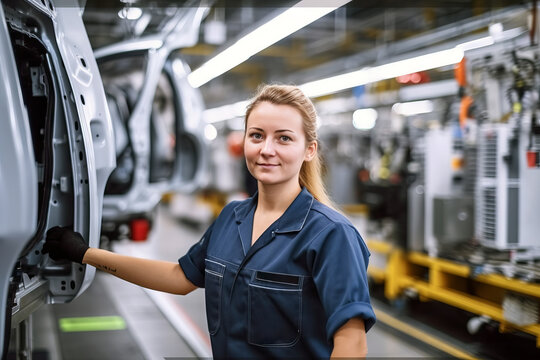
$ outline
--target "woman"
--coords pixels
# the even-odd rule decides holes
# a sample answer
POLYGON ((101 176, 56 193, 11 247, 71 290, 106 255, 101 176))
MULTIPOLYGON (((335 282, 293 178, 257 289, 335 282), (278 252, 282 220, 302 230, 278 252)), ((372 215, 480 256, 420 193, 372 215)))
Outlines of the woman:
POLYGON ((180 264, 129 257, 94 248, 88 249, 78 234, 64 228, 54 228, 49 231, 44 250, 54 259, 64 257, 93 266, 144 287, 177 294, 187 294, 199 287, 205 287, 207 319, 214 357, 251 358, 318 357, 365 357, 367 353, 366 332, 376 320, 370 303, 366 272, 369 252, 358 232, 344 216, 332 209, 321 180, 316 129, 316 114, 313 104, 296 86, 266 85, 261 87, 246 111, 244 153, 248 169, 257 180, 258 192, 253 198, 228 204, 200 240, 179 260, 180 264))

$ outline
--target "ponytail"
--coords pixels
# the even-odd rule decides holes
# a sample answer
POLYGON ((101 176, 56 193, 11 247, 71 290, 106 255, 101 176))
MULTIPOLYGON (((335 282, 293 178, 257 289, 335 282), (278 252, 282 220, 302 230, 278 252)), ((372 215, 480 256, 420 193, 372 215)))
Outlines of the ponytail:
POLYGON ((336 208, 332 201, 328 195, 322 179, 322 160, 318 152, 311 161, 304 162, 301 168, 299 177, 300 185, 301 187, 305 187, 318 201, 332 208, 336 208))

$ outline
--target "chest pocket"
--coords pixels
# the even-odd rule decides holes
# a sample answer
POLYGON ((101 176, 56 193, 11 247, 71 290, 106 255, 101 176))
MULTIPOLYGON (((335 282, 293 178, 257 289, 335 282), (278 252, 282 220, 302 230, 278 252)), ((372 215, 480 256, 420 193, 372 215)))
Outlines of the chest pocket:
POLYGON ((225 265, 219 263, 213 260, 205 259, 205 295, 207 315, 207 322, 210 335, 216 334, 219 328, 220 324, 221 310, 223 278, 225 271, 225 265))
POLYGON ((259 271, 255 271, 249 284, 248 297, 248 342, 253 345, 264 346, 292 346, 300 339, 302 318, 302 276, 259 271))

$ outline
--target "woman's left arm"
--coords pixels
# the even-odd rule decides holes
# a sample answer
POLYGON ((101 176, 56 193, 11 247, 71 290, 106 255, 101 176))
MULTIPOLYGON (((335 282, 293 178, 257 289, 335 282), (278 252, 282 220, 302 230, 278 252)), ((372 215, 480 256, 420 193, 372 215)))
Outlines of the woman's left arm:
POLYGON ((346 357, 363 358, 367 357, 367 344, 365 328, 363 319, 355 317, 349 320, 335 332, 333 337, 334 347, 330 358, 342 358, 346 357))

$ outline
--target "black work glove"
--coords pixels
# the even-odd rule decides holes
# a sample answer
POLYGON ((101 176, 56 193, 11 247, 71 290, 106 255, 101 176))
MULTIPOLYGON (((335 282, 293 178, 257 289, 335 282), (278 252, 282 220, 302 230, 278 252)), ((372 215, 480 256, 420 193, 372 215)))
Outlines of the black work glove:
POLYGON ((82 264, 83 257, 89 247, 85 242, 81 234, 72 230, 67 227, 61 227, 57 226, 48 230, 46 236, 46 241, 42 249, 42 253, 49 253, 49 255, 53 260, 68 259, 68 260, 82 264))

